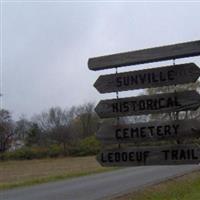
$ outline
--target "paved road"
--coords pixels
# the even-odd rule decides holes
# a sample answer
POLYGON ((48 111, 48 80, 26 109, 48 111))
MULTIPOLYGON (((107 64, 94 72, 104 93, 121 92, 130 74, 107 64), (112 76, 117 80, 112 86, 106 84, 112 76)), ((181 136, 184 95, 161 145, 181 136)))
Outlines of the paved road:
POLYGON ((105 173, 83 177, 78 178, 71 180, 55 182, 56 183, 49 183, 25 188, 21 188, 0 192, 0 200, 95 200, 110 199, 110 198, 118 195, 127 193, 149 184, 155 183, 173 176, 182 174, 196 169, 200 169, 200 166, 195 166, 185 165, 183 166, 159 166, 127 168, 105 173))

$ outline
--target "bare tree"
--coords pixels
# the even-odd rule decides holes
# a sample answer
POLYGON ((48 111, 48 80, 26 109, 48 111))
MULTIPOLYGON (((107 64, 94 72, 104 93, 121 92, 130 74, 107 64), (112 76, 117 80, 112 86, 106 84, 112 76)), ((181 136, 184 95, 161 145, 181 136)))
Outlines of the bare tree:
POLYGON ((41 131, 38 125, 36 124, 38 123, 31 123, 29 129, 27 130, 27 134, 25 138, 25 145, 28 146, 41 146, 42 143, 43 145, 42 141, 43 143, 41 131))
POLYGON ((43 134, 44 136, 45 134, 47 139, 48 137, 48 142, 50 139, 50 142, 59 144, 63 146, 65 152, 67 151, 67 147, 70 142, 72 141, 73 137, 71 125, 75 114, 74 113, 74 108, 73 108, 69 110, 63 110, 59 107, 53 107, 55 108, 50 108, 48 111, 34 117, 33 120, 36 124, 37 123, 43 134))
POLYGON ((9 149, 11 143, 13 138, 14 132, 14 124, 12 120, 10 112, 6 110, 2 109, 0 111, 0 152, 4 152, 9 149))
MULTIPOLYGON (((169 120, 186 119, 191 119, 193 118, 200 119, 200 109, 195 110, 197 111, 189 111, 175 112, 159 114, 155 114, 151 115, 151 119, 156 120, 158 119, 163 120, 169 120)), ((165 87, 153 88, 147 89, 147 94, 151 95, 152 94, 165 93, 178 92, 188 90, 195 90, 199 91, 200 89, 200 81, 195 82, 197 83, 185 84, 186 85, 169 86, 165 87)))
POLYGON ((18 121, 16 121, 15 130, 14 129, 15 133, 15 134, 17 138, 18 139, 24 141, 26 138, 30 129, 32 124, 31 121, 27 120, 24 115, 23 117, 22 115, 18 121))
POLYGON ((84 104, 78 107, 77 108, 75 114, 76 112, 76 125, 78 129, 79 133, 80 131, 80 136, 83 138, 89 136, 94 135, 98 128, 99 119, 95 112, 94 111, 94 103, 89 102, 89 103, 84 104))

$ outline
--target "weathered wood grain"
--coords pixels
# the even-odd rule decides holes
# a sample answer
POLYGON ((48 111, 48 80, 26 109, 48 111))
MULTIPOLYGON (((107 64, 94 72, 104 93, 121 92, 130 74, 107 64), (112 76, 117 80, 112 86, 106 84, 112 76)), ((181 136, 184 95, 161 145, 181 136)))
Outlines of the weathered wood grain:
POLYGON ((101 100, 95 109, 96 112, 100 118, 109 118, 121 116, 128 116, 135 115, 152 114, 165 113, 178 111, 195 110, 200 106, 200 95, 195 91, 186 91, 182 92, 170 93, 151 95, 146 95, 135 97, 121 98, 119 99, 101 100))
POLYGON ((101 75, 94 84, 94 87, 101 93, 107 93, 111 92, 124 91, 136 89, 142 89, 146 88, 159 87, 173 85, 190 83, 194 82, 199 78, 200 74, 200 70, 196 64, 192 63, 186 63, 188 64, 183 64, 172 66, 163 67, 141 70, 122 73, 105 75, 101 75))
POLYGON ((200 55, 200 40, 197 41, 194 41, 176 44, 158 47, 141 50, 133 51, 124 53, 120 53, 111 55, 92 58, 91 57, 88 61, 88 66, 90 70, 99 70, 125 66, 139 64, 147 63, 151 62, 162 61, 172 59, 182 58, 187 57, 196 56, 200 55))
POLYGON ((192 164, 196 164, 200 163, 200 147, 197 145, 192 144, 194 145, 182 145, 160 146, 152 147, 147 146, 139 147, 129 147, 117 149, 105 150, 101 151, 97 156, 97 159, 100 164, 107 167, 112 166, 124 167, 125 166, 141 166, 146 165, 144 166, 151 165, 169 165, 192 164))
POLYGON ((185 138, 200 137, 200 121, 198 120, 192 119, 190 120, 183 120, 167 121, 161 122, 163 121, 156 121, 145 123, 128 124, 110 125, 104 125, 100 127, 96 134, 96 138, 100 140, 101 142, 105 144, 116 143, 126 143, 137 142, 152 141, 167 140, 185 138))

